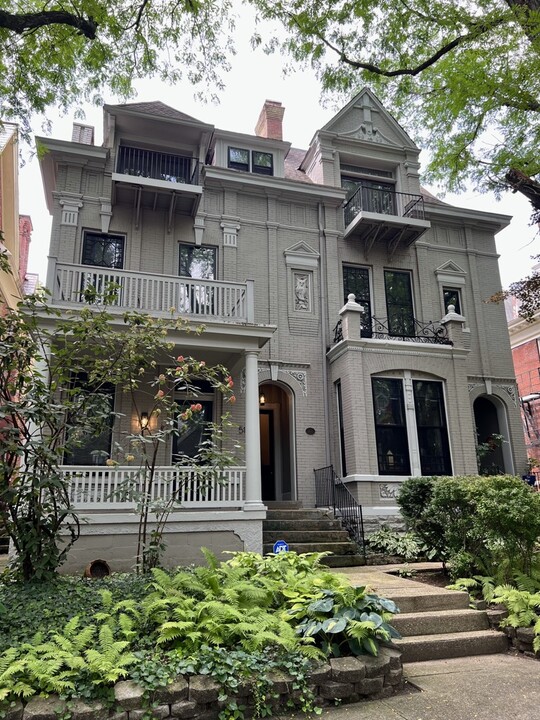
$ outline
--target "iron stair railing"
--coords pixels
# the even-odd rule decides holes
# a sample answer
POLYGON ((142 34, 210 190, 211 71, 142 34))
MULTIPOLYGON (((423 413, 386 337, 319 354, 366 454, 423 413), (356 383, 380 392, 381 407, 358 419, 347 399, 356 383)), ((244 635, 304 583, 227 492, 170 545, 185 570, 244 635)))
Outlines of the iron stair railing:
POLYGON ((316 507, 323 507, 332 508, 334 517, 340 520, 343 527, 348 533, 351 540, 357 544, 365 561, 366 557, 365 539, 362 507, 356 500, 335 472, 333 466, 329 465, 318 469, 314 469, 316 497, 316 507))

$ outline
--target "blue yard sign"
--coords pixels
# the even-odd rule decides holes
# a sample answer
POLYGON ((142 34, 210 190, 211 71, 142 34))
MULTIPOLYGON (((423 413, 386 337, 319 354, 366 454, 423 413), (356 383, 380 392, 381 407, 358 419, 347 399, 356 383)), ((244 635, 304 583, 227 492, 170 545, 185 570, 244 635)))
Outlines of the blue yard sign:
POLYGON ((278 554, 282 552, 286 552, 290 549, 289 548, 288 544, 283 540, 279 540, 274 543, 273 548, 273 552, 274 554, 278 554))

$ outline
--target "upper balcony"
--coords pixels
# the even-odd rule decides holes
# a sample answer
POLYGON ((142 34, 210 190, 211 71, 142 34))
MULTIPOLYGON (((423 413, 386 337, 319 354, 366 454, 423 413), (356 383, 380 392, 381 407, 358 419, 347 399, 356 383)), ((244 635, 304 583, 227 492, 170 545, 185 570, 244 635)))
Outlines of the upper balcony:
MULTIPOLYGON (((384 318, 371 317, 362 318, 360 329, 360 339, 387 340, 427 344, 446 345, 452 346, 453 342, 449 339, 446 327, 438 322, 422 322, 413 317, 402 318, 398 317, 384 318)), ((337 344, 344 339, 342 318, 340 318, 334 328, 333 344, 337 344)))
POLYGON ((116 170, 112 175, 116 201, 133 202, 135 208, 137 225, 141 207, 150 207, 154 209, 166 209, 169 213, 169 225, 173 214, 176 211, 193 215, 196 211, 202 195, 202 188, 200 184, 200 163, 196 158, 124 145, 118 147, 116 170))
POLYGON ((425 219, 423 196, 397 192, 386 188, 382 189, 361 185, 345 204, 344 213, 345 237, 357 237, 365 242, 365 254, 367 255, 375 242, 386 242, 391 256, 399 245, 410 245, 420 237, 430 226, 430 222, 425 219))
POLYGON ((50 282, 49 287, 52 291, 52 304, 56 306, 75 307, 95 302, 97 296, 110 291, 112 295, 111 309, 139 311, 164 316, 174 312, 197 321, 213 321, 235 323, 254 323, 253 281, 249 280, 244 283, 203 280, 185 277, 161 275, 90 266, 58 263, 50 265, 50 282))

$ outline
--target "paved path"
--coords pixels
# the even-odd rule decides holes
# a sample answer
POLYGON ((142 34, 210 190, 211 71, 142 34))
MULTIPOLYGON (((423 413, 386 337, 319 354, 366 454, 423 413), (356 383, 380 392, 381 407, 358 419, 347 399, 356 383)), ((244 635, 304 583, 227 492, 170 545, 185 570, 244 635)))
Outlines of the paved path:
POLYGON ((405 666, 405 674, 410 683, 406 692, 388 699, 348 705, 324 710, 322 717, 328 720, 507 720, 538 720, 540 716, 540 661, 522 657, 502 654, 414 663, 405 666))

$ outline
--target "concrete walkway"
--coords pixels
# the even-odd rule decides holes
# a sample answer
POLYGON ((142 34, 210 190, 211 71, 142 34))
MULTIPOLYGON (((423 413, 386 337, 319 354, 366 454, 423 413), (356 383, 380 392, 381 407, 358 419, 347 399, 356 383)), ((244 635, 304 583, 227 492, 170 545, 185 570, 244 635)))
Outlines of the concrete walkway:
MULTIPOLYGON (((326 709, 322 715, 329 720, 506 720, 540 720, 540 661, 510 654, 498 654, 405 664, 406 691, 392 698, 326 709)), ((396 594, 440 592, 439 588, 389 574, 401 566, 371 566, 339 569, 357 586, 365 585, 382 596, 396 594)), ((439 563, 409 564, 410 569, 435 569, 440 567, 439 563)))
POLYGON ((407 690, 402 694, 383 700, 371 701, 333 708, 325 709, 322 716, 328 720, 507 720, 537 720, 540 716, 540 662, 532 659, 502 654, 415 663, 405 666, 405 674, 408 680, 407 690))

